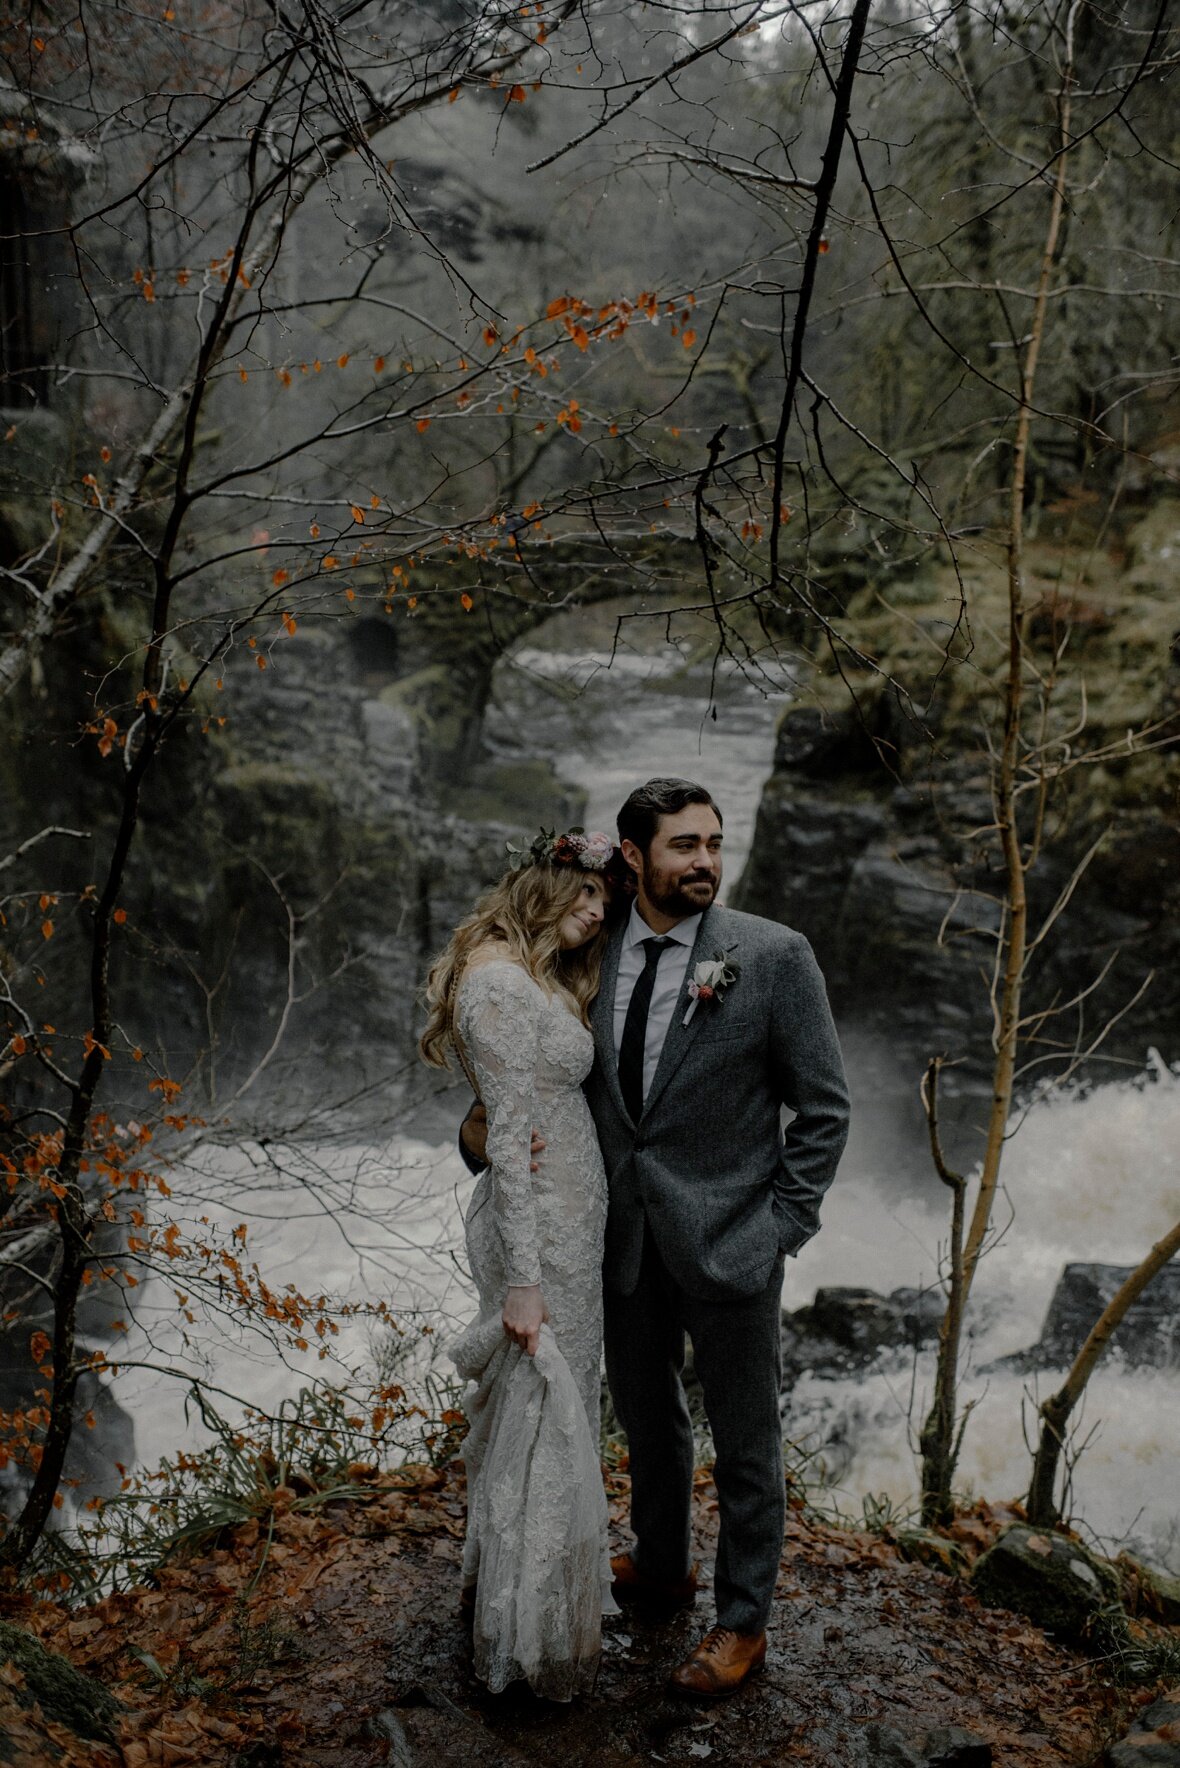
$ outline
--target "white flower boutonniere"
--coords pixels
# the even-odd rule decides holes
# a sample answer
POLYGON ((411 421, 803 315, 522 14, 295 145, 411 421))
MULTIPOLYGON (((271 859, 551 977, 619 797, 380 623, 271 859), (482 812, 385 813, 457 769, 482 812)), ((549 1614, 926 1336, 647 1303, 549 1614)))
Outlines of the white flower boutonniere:
POLYGON ((688 991, 691 998, 682 1022, 685 1027, 689 1024, 700 1002, 713 1002, 720 1004, 728 987, 738 980, 740 972, 738 965, 731 960, 726 952, 718 952, 710 959, 702 961, 695 966, 688 985, 688 991))

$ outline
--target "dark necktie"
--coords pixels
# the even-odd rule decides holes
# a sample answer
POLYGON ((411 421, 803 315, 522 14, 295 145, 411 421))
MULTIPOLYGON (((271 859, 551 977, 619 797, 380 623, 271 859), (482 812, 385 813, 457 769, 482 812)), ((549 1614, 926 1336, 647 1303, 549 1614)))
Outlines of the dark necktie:
POLYGON ((642 941, 645 952, 645 966, 634 987, 628 1007, 619 1050, 618 1073, 624 1103, 633 1123, 637 1124, 642 1113, 644 1092, 644 1064, 647 1022, 657 969, 662 952, 671 943, 667 938, 653 936, 642 941))

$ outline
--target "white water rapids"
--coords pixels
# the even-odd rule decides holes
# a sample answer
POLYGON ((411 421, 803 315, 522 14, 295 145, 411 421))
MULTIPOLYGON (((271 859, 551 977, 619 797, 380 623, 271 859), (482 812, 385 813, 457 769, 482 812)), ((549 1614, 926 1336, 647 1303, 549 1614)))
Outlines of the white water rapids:
MULTIPOLYGON (((1180 1076, 1155 1058, 1140 1076, 1050 1098, 1032 1109, 1005 1155, 1004 1184, 1014 1223, 979 1268, 961 1400, 974 1402, 957 1483, 996 1500, 1026 1490, 1031 1462, 1023 1435, 1035 1378, 978 1372, 990 1360, 1034 1343, 1060 1270, 1070 1260, 1134 1264, 1180 1214, 1180 1076)), ((283 1157, 299 1168, 297 1186, 276 1187, 268 1156, 246 1150, 212 1153, 173 1188, 181 1211, 250 1226, 250 1248, 272 1284, 359 1298, 381 1295, 406 1322, 438 1328, 426 1346, 439 1343, 468 1307, 460 1263, 462 1210, 472 1183, 436 1121, 432 1138, 294 1151, 283 1157)), ((702 678, 678 679, 679 653, 628 654, 607 673, 605 655, 530 648, 501 676, 490 732, 502 751, 553 754, 560 775, 588 792, 586 826, 612 828, 614 812, 631 784, 658 772, 686 774, 707 784, 725 809, 728 878, 736 880, 749 845, 761 786, 771 766, 774 722, 789 684, 779 681, 773 698, 733 674, 720 682, 716 718, 702 718, 702 678)), ((899 1172, 895 1145, 865 1114, 825 1208, 823 1231, 787 1270, 783 1306, 801 1307, 820 1285, 862 1285, 882 1292, 935 1281, 947 1226, 946 1195, 917 1144, 899 1172)), ((1073 1513, 1106 1542, 1134 1539, 1155 1559, 1180 1572, 1180 1381, 1175 1373, 1127 1370, 1113 1356, 1090 1383, 1081 1429, 1096 1430, 1074 1474, 1073 1513)), ((857 1380, 802 1380, 786 1415, 790 1437, 813 1452, 812 1478, 824 1477, 839 1508, 858 1516, 865 1493, 912 1505, 917 1478, 912 1446, 929 1394, 933 1357, 923 1353, 916 1366, 857 1380)), ((281 1360, 223 1324, 203 1334, 206 1370, 219 1385, 267 1407, 325 1370, 312 1353, 281 1360)), ((149 1467, 193 1435, 177 1381, 128 1370, 115 1389, 135 1420, 139 1464, 149 1467)), ((196 1369, 179 1342, 172 1294, 155 1281, 140 1292, 129 1355, 143 1352, 150 1336, 158 1358, 196 1369)), ((340 1341, 345 1359, 363 1365, 372 1348, 359 1326, 340 1341)))

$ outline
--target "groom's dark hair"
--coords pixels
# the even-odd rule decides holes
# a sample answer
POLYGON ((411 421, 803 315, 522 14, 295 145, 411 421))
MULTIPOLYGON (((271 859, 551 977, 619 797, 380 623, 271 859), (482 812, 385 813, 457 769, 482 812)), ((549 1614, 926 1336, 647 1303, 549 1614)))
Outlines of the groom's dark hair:
POLYGON ((692 804, 708 805, 722 823, 722 813, 705 787, 683 778, 653 778, 631 792, 618 814, 617 824, 620 841, 629 840, 646 855, 662 816, 675 814, 692 804))

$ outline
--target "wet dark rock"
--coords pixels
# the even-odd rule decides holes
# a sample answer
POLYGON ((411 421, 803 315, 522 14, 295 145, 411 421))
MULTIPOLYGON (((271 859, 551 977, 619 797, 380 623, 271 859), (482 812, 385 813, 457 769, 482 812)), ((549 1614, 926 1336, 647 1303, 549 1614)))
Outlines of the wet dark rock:
POLYGON ((782 1315, 783 1385, 787 1389, 803 1374, 814 1373, 831 1379, 858 1375, 885 1357, 915 1350, 936 1340, 944 1305, 940 1291, 902 1287, 887 1295, 860 1288, 830 1287, 818 1289, 811 1305, 782 1315))
MULTIPOLYGON (((1020 1370, 1069 1367, 1099 1317, 1133 1268, 1093 1263, 1067 1264, 1053 1294, 1039 1340, 1027 1349, 1003 1360, 1003 1366, 1020 1370)), ((1167 1264, 1131 1306, 1110 1340, 1110 1349, 1118 1352, 1129 1365, 1175 1369, 1180 1366, 1180 1259, 1167 1264)))
POLYGON ((977 1597, 989 1606, 1007 1608, 1021 1614, 1055 1637, 1075 1641, 1084 1639, 1096 1612, 1120 1602, 1119 1578, 1113 1568, 1064 1535, 1014 1523, 976 1563, 970 1580, 977 1597))
POLYGON ((17 1685, 9 1684, 23 1706, 37 1704, 46 1717, 85 1739, 113 1742, 113 1723, 122 1707, 103 1685, 76 1669, 63 1655, 45 1648, 34 1636, 9 1623, 0 1621, 0 1663, 13 1665, 22 1680, 17 1685))
POLYGON ((1120 1741, 1109 1748, 1103 1759, 1105 1768, 1180 1768, 1180 1687, 1156 1701, 1139 1715, 1132 1731, 1120 1741))
POLYGON ((1172 1626, 1180 1626, 1180 1578, 1145 1565, 1123 1553, 1116 1563, 1124 1584, 1129 1607, 1132 1599, 1137 1608, 1172 1626))
POLYGON ((876 731, 849 715, 833 717, 816 707, 804 706, 793 710, 780 726, 776 742, 775 767, 796 769, 806 777, 814 779, 833 779, 853 773, 875 773, 880 765, 879 744, 885 735, 884 730, 876 731))
POLYGON ((990 1768, 994 1758, 991 1745, 971 1732, 956 1726, 941 1726, 915 1736, 908 1736, 889 1725, 873 1724, 866 1727, 862 1740, 864 1768, 990 1768))
POLYGON ((892 1538, 903 1558, 908 1561, 925 1565, 951 1576, 966 1576, 969 1565, 968 1557, 961 1545, 932 1530, 914 1526, 892 1530, 892 1538))
POLYGON ((929 800, 900 781, 887 739, 900 741, 901 731, 879 731, 880 710, 866 728, 852 712, 828 713, 804 706, 788 709, 780 725, 774 771, 763 790, 752 849, 734 905, 788 923, 806 934, 816 951, 839 1019, 869 1025, 918 1058, 961 1041, 968 1004, 974 1001, 987 930, 995 924, 996 904, 980 893, 960 890, 954 867, 959 851, 943 847, 932 823, 929 800), (938 930, 949 909, 957 938, 938 941, 938 930))

